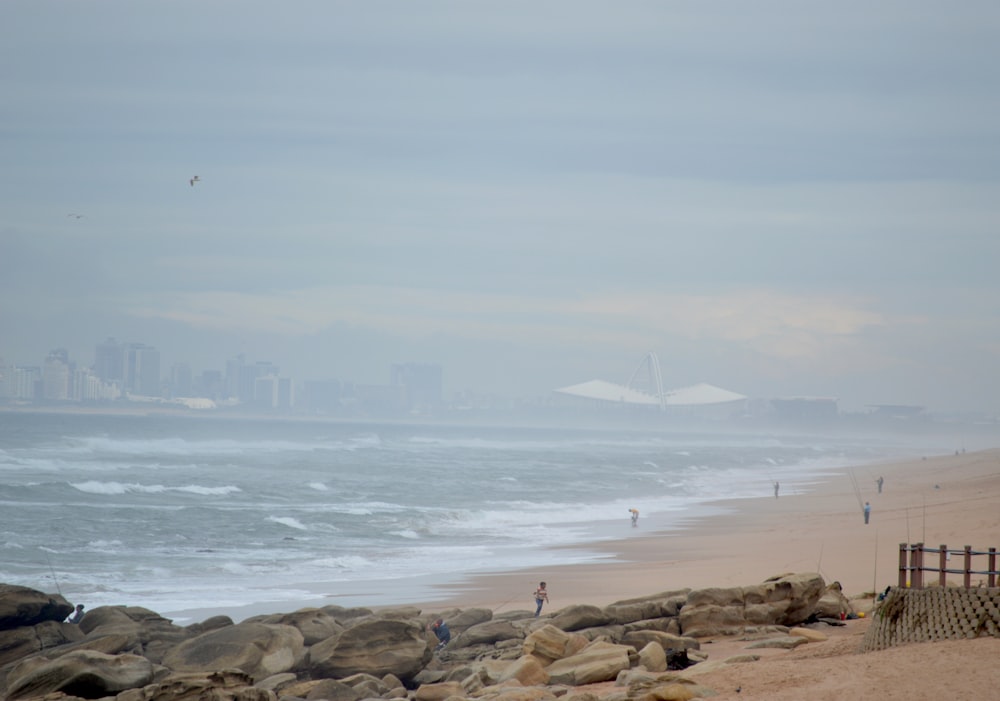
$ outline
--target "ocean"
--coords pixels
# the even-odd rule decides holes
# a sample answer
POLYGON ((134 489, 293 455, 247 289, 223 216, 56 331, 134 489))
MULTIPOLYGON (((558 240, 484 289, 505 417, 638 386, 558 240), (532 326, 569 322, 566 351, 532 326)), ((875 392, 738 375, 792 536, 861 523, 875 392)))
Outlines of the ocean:
POLYGON ((142 606, 182 623, 200 620, 197 612, 228 613, 236 619, 264 611, 289 611, 307 605, 373 606, 432 600, 444 595, 442 587, 473 575, 593 561, 612 557, 596 544, 684 526, 714 500, 771 496, 775 479, 785 494, 809 490, 839 468, 919 455, 935 448, 903 437, 842 437, 762 432, 495 427, 54 413, 0 413, 0 581, 63 594, 73 604, 142 606), (641 513, 637 528, 629 522, 632 507, 641 513))

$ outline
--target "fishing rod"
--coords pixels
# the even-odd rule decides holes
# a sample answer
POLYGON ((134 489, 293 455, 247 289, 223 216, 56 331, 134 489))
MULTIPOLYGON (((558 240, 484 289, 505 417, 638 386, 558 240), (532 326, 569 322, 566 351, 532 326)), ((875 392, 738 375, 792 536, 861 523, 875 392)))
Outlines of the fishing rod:
POLYGON ((57 593, 62 596, 61 590, 53 567, 50 559, 46 551, 45 556, 50 569, 51 574, 57 590, 57 593))
POLYGON ((873 570, 873 587, 872 589, 873 595, 877 595, 878 588, 877 587, 877 580, 878 546, 878 531, 876 528, 875 537, 875 554, 873 570))

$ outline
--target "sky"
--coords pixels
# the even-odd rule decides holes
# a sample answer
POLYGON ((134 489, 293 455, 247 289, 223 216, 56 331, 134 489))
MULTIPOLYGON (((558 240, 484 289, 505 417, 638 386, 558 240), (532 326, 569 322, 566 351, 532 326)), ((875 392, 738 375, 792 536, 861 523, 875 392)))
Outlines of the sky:
POLYGON ((233 355, 275 363, 289 377, 387 384, 392 362, 440 363, 447 391, 530 397, 594 378, 625 383, 649 351, 657 354, 667 388, 706 382, 754 397, 835 396, 846 411, 877 404, 917 404, 934 411, 1000 411, 1000 5, 993 0, 819 3, 784 0, 689 2, 260 1, 4 0, 0 12, 0 357, 10 364, 39 365, 50 350, 65 347, 80 367, 93 363, 95 346, 108 337, 156 346, 164 366, 187 361, 195 371, 222 370, 233 355))

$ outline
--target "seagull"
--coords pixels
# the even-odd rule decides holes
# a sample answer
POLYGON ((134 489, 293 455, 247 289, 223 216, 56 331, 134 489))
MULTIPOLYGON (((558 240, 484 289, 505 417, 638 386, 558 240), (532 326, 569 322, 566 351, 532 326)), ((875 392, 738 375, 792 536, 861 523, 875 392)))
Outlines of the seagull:
POLYGON ((193 187, 196 182, 200 182, 200 178, 198 175, 194 175, 190 180, 189 182, 192 187, 193 187))

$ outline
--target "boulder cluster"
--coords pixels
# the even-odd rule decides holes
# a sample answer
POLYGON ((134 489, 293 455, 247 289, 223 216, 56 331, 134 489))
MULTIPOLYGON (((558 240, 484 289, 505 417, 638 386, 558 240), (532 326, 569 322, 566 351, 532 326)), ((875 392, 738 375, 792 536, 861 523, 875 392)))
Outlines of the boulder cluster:
MULTIPOLYGON (((64 622, 74 609, 62 596, 0 583, 0 698, 12 701, 80 699, 113 699, 117 701, 258 701, 403 699, 417 701, 480 699, 487 701, 553 701, 559 697, 581 701, 662 701, 700 697, 711 693, 677 670, 705 663, 699 638, 738 634, 783 644, 791 627, 819 619, 837 620, 850 607, 836 583, 828 586, 818 573, 780 575, 748 587, 666 591, 605 606, 576 605, 536 618, 531 610, 497 613, 481 607, 424 613, 416 607, 382 609, 323 607, 255 617, 236 623, 224 615, 182 627, 146 608, 108 605, 88 611, 79 623, 64 622), (454 636, 444 650, 434 652, 437 640, 427 625, 439 617, 446 621, 454 636), (599 682, 616 682, 600 694, 586 687, 599 682)), ((809 639, 808 632, 795 638, 796 645, 809 639)))

